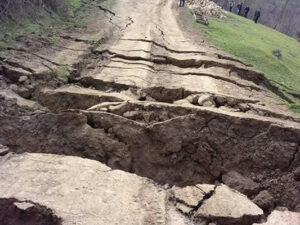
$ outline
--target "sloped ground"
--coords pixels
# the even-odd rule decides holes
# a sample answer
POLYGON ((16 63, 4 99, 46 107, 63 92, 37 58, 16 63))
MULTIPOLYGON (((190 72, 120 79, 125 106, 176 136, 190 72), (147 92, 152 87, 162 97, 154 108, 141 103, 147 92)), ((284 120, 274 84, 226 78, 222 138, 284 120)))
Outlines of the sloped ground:
POLYGON ((300 82, 300 45, 296 40, 277 31, 260 24, 256 24, 251 20, 227 12, 226 18, 222 19, 217 19, 211 18, 208 26, 194 23, 195 26, 200 29, 204 36, 221 49, 226 52, 250 63, 256 68, 263 72, 267 78, 276 84, 291 101, 289 103, 299 103, 298 93, 300 92, 299 86, 300 82), (272 51, 279 51, 280 54, 277 58, 272 51))
MULTIPOLYGON (((48 153, 77 156, 97 160, 114 169, 119 169, 152 179, 157 183, 184 187, 202 183, 223 183, 245 194, 262 208, 267 215, 277 206, 284 206, 295 211, 300 211, 299 153, 300 135, 299 118, 289 111, 275 96, 283 96, 281 92, 253 68, 237 59, 227 56, 211 47, 199 37, 196 41, 187 22, 185 30, 180 28, 183 22, 173 1, 167 0, 134 2, 125 0, 118 3, 112 11, 106 10, 104 15, 80 33, 63 34, 60 48, 50 48, 33 51, 21 48, 8 50, 1 60, 1 91, 0 142, 14 152, 48 153), (55 76, 64 67, 70 68, 71 75, 68 79, 68 84, 55 76), (91 36, 100 38, 96 43, 90 41, 91 36), (17 100, 13 97, 12 90, 20 95, 17 100)), ((15 196, 23 182, 19 176, 17 166, 31 161, 30 157, 37 157, 36 162, 41 162, 40 168, 48 165, 47 161, 55 161, 56 156, 24 155, 4 158, 1 171, 3 179, 12 173, 19 185, 8 194, 2 191, 2 198, 35 198, 31 201, 60 212, 59 217, 69 218, 68 211, 62 210, 69 201, 64 200, 60 206, 51 203, 51 196, 46 200, 38 194, 43 189, 34 189, 29 197, 30 190, 15 196)), ((194 206, 187 203, 177 208, 193 218, 199 212, 200 217, 208 218, 204 224, 211 222, 211 218, 206 216, 209 212, 200 210, 201 200, 194 206)), ((237 220, 222 220, 224 215, 215 216, 213 221, 218 224, 241 224, 241 218, 250 224, 260 219, 261 212, 254 221, 238 213, 237 220)), ((136 224, 177 224, 163 218, 160 202, 155 205, 160 223, 146 221, 136 224)), ((37 182, 44 185, 43 171, 31 173, 41 178, 37 182)), ((7 179, 0 190, 7 190, 11 185, 7 179)), ((68 164, 67 156, 64 160, 53 164, 68 164)), ((133 206, 143 211, 144 204, 133 206)), ((36 167, 31 164, 27 167, 36 172, 36 167)), ((74 212, 84 217, 86 211, 74 212)), ((91 212, 90 219, 95 222, 95 217, 91 212)), ((67 186, 64 190, 72 197, 67 186)), ((110 214, 112 221, 115 215, 110 214)), ((120 193, 117 189, 112 193, 120 193)))

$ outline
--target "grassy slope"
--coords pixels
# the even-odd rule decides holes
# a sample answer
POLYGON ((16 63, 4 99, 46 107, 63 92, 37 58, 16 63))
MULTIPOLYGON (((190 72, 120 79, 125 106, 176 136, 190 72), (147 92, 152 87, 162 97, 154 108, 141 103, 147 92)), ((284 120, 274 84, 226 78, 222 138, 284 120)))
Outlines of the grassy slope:
MULTIPOLYGON (((4 23, 0 23, 0 52, 1 48, 5 48, 11 45, 18 37, 32 35, 41 35, 48 38, 50 42, 58 42, 59 40, 53 33, 63 30, 80 28, 84 26, 89 19, 93 18, 94 14, 90 10, 88 14, 80 9, 83 5, 81 0, 65 0, 68 7, 68 16, 64 17, 61 17, 55 14, 53 19, 46 11, 42 10, 38 12, 38 16, 35 20, 27 18, 23 18, 18 21, 11 21, 4 23)), ((105 0, 101 2, 102 7, 108 8, 112 7, 115 0, 105 0)), ((98 10, 95 6, 95 12, 98 10)))
MULTIPOLYGON (((227 18, 221 20, 215 19, 210 19, 210 24, 207 26, 199 24, 195 25, 203 30, 204 35, 223 51, 240 58, 252 64, 255 68, 264 73, 267 78, 279 84, 281 89, 291 98, 293 97, 286 93, 291 92, 300 94, 300 43, 294 39, 265 26, 260 24, 254 24, 252 21, 236 15, 229 13, 228 14, 227 18), (278 49, 282 51, 282 58, 278 59, 272 55, 272 51, 278 49)), ((300 106, 295 105, 290 107, 292 108, 300 111, 300 106)), ((299 104, 300 100, 294 98, 294 101, 299 104)))

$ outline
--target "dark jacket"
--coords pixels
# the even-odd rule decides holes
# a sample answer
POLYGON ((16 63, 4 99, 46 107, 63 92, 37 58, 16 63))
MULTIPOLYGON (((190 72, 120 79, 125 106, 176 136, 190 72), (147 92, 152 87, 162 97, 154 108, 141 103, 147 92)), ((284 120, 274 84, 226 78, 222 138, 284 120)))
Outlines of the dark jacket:
POLYGON ((255 14, 254 17, 260 17, 261 13, 258 9, 256 12, 255 10, 255 14))

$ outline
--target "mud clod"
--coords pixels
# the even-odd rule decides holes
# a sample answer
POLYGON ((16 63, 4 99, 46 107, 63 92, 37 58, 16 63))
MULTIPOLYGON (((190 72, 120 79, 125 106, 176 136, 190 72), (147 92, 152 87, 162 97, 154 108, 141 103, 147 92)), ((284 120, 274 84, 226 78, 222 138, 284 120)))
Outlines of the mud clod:
POLYGON ((0 223, 4 225, 61 225, 62 223, 61 219, 54 214, 51 209, 49 209, 41 205, 34 203, 30 201, 20 201, 16 199, 10 198, 11 199, 0 198, 0 223))

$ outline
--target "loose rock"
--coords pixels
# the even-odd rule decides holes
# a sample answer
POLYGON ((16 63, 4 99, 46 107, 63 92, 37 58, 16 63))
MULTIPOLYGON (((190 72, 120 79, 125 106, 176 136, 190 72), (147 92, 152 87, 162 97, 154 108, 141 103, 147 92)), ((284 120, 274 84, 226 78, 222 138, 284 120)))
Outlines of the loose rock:
POLYGON ((273 208, 274 206, 274 199, 272 195, 267 191, 265 190, 266 191, 261 191, 253 200, 254 204, 255 203, 264 210, 269 210, 273 208))
POLYGON ((222 181, 227 185, 230 187, 235 189, 248 196, 259 192, 259 184, 248 178, 243 177, 242 175, 234 171, 232 171, 222 176, 222 181))
POLYGON ((251 224, 256 221, 258 221, 263 214, 263 212, 258 206, 253 203, 245 196, 231 189, 224 185, 216 187, 215 193, 208 199, 204 201, 204 202, 196 212, 195 215, 197 217, 202 217, 211 219, 218 220, 218 224, 251 224))

